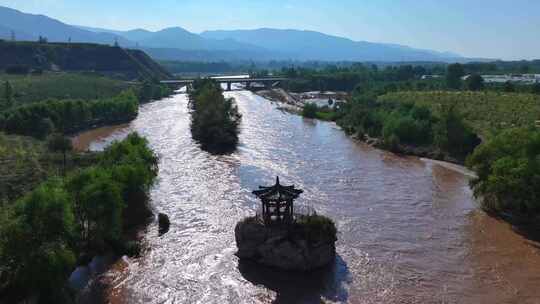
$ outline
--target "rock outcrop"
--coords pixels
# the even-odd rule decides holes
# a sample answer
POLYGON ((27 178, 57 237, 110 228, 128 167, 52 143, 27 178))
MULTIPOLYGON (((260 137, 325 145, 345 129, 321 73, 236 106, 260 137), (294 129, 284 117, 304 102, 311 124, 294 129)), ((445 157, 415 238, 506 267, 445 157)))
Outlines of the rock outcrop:
POLYGON ((248 259, 264 265, 286 270, 292 270, 307 271, 322 267, 334 261, 335 255, 336 230, 332 220, 319 216, 313 216, 288 226, 266 226, 254 218, 248 218, 238 223, 235 230, 236 241, 238 249, 237 256, 242 259, 248 259))
POLYGON ((166 214, 160 213, 159 212, 158 216, 159 234, 162 235, 168 232, 170 227, 170 222, 169 218, 166 214))

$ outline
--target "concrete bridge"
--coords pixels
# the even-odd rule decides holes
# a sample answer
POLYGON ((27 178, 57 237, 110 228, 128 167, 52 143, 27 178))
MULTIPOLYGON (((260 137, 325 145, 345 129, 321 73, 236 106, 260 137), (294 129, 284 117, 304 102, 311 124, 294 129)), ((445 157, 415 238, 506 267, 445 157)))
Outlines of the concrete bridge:
MULTIPOLYGON (((267 88, 271 88, 277 86, 282 82, 288 80, 288 78, 276 77, 250 78, 228 77, 221 77, 212 79, 219 83, 227 85, 227 91, 230 91, 233 83, 241 84, 245 84, 246 88, 250 89, 253 83, 258 83, 262 84, 267 88)), ((164 80, 160 83, 172 86, 186 86, 187 90, 191 88, 196 79, 180 79, 178 80, 164 80)))

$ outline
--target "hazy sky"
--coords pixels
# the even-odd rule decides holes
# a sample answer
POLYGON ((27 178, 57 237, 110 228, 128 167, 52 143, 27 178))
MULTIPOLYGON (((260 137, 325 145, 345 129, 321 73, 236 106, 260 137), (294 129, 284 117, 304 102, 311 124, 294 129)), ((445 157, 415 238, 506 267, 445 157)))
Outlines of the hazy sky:
POLYGON ((207 0, 0 0, 0 4, 27 12, 44 14, 67 23, 115 29, 145 28, 151 30, 157 30, 165 27, 180 26, 194 32, 216 29, 248 29, 261 27, 307 29, 366 41, 396 43, 419 48, 456 52, 464 56, 512 59, 525 59, 540 58, 540 0, 282 0, 233 0, 227 1, 207 0))

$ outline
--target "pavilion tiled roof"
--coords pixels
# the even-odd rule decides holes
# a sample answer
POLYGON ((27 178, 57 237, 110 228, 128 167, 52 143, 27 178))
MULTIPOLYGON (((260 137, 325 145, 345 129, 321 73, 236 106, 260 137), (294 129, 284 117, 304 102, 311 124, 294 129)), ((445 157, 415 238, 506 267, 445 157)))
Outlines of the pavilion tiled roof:
POLYGON ((285 186, 281 185, 279 181, 279 176, 276 179, 276 185, 268 187, 262 186, 259 187, 260 190, 253 191, 254 195, 263 200, 270 201, 283 201, 292 200, 298 198, 301 193, 304 191, 300 189, 295 189, 295 185, 289 186, 285 186))

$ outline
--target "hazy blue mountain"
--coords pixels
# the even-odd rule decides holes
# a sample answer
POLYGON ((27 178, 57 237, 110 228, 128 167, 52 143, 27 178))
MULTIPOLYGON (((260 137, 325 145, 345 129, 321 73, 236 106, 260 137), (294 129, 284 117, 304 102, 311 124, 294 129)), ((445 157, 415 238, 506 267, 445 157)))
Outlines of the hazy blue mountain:
POLYGON ((150 39, 154 34, 153 32, 143 29, 136 29, 122 32, 118 32, 118 34, 129 40, 136 42, 141 41, 148 39, 150 39))
POLYGON ((446 60, 458 55, 425 50, 423 50, 392 44, 375 43, 360 41, 354 41, 350 39, 334 36, 312 31, 286 30, 264 28, 255 30, 213 31, 203 32, 200 36, 211 39, 232 39, 241 42, 249 43, 271 51, 276 51, 290 54, 291 59, 314 60, 325 60, 378 61, 406 61, 429 60, 446 60))
POLYGON ((139 29, 120 33, 123 37, 137 43, 141 46, 153 48, 162 48, 188 50, 201 50, 212 51, 217 50, 221 51, 246 50, 257 50, 261 48, 248 44, 229 39, 212 39, 204 38, 199 35, 190 32, 180 27, 173 27, 154 32, 139 29))
POLYGON ((268 61, 282 58, 277 53, 264 50, 232 50, 228 51, 220 50, 189 50, 174 48, 149 48, 143 47, 142 49, 153 58, 157 60, 180 61, 198 61, 207 62, 230 61, 268 61))
POLYGON ((38 35, 45 36, 50 42, 66 42, 70 37, 73 42, 85 42, 105 44, 112 44, 116 40, 124 47, 138 47, 147 50, 152 56, 167 60, 206 60, 289 60, 354 61, 377 61, 381 62, 400 61, 453 61, 466 59, 456 54, 417 49, 402 45, 364 42, 310 31, 268 29, 225 31, 209 31, 199 34, 192 33, 180 27, 173 27, 154 32, 143 29, 136 29, 128 31, 122 31, 80 26, 72 26, 46 16, 29 14, 5 7, 0 6, 0 39, 10 39, 12 29, 18 40, 37 40, 38 35))
POLYGON ((0 6, 0 26, 14 30, 18 40, 36 39, 40 35, 45 37, 52 42, 66 42, 70 37, 73 42, 86 42, 106 44, 113 44, 116 38, 122 45, 128 45, 129 43, 126 39, 111 33, 97 33, 66 24, 54 19, 41 15, 28 14, 9 8, 0 6))
POLYGON ((33 40, 34 36, 24 32, 20 31, 14 30, 5 26, 0 25, 0 39, 9 40, 11 40, 12 36, 12 33, 14 33, 16 39, 27 40, 33 40))
MULTIPOLYGON (((152 48, 163 48, 168 50, 163 53, 168 53, 172 49, 206 51, 263 51, 262 48, 247 43, 243 43, 230 39, 210 39, 202 37, 198 34, 192 33, 180 27, 173 27, 154 32, 143 29, 136 29, 128 31, 121 31, 90 27, 78 26, 77 27, 97 33, 109 33, 121 36, 129 41, 133 44, 137 44, 141 47, 152 48)), ((226 58, 230 56, 224 54, 226 58)))

